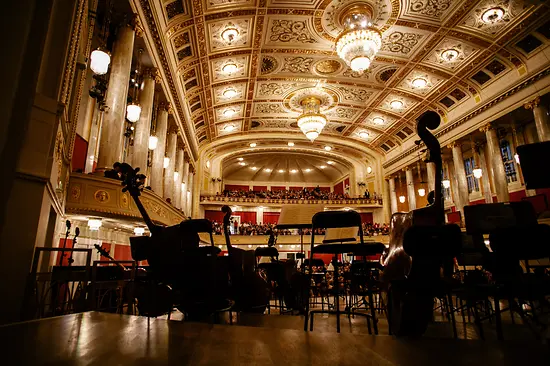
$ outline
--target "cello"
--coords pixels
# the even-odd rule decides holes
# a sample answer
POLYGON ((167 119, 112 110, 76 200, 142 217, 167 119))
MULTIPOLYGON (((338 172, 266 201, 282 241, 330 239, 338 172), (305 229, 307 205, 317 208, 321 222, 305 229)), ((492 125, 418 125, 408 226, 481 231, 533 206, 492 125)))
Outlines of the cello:
POLYGON ((445 224, 443 196, 441 148, 438 139, 429 131, 436 129, 440 124, 440 115, 433 111, 427 111, 417 119, 417 133, 427 149, 426 161, 435 164, 435 182, 434 201, 426 207, 414 210, 407 213, 393 213, 390 224, 390 233, 389 252, 384 262, 383 278, 388 288, 388 319, 391 333, 398 336, 419 336, 423 334, 432 318, 434 297, 439 293, 452 274, 452 260, 460 252, 461 238, 460 228, 455 224, 445 224))

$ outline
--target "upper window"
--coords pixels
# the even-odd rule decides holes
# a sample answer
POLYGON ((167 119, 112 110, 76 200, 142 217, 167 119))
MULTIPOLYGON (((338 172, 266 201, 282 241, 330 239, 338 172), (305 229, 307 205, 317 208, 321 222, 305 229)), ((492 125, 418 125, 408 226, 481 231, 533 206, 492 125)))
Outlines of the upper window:
POLYGON ((464 160, 464 166, 467 179, 468 188, 468 192, 470 193, 479 191, 479 183, 478 179, 475 178, 473 174, 474 164, 474 159, 475 158, 471 157, 464 160))

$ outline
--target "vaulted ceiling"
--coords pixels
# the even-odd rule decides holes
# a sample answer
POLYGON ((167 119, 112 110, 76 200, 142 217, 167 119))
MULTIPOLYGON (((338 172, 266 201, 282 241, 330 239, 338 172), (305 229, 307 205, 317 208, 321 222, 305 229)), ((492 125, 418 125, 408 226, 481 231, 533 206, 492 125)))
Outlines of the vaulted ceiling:
POLYGON ((413 135, 415 118, 428 108, 438 111, 444 119, 453 109, 473 109, 486 88, 503 88, 498 79, 514 79, 526 72, 525 61, 550 44, 548 30, 548 8, 536 1, 508 0, 331 0, 133 0, 144 18, 176 103, 176 110, 184 120, 187 137, 195 148, 202 149, 216 142, 235 141, 235 135, 260 141, 282 135, 305 140, 295 122, 300 112, 296 100, 314 88, 327 99, 325 113, 329 121, 320 138, 351 141, 365 150, 385 155, 413 135), (343 29, 339 19, 341 9, 354 2, 368 2, 374 10, 373 24, 383 32, 383 45, 370 68, 362 74, 353 71, 335 54, 334 40, 343 29), (483 15, 491 8, 503 9, 503 18, 495 22, 483 21, 483 15), (230 40, 221 34, 228 29, 236 30, 230 40), (417 79, 422 79, 426 85, 419 85, 417 79))

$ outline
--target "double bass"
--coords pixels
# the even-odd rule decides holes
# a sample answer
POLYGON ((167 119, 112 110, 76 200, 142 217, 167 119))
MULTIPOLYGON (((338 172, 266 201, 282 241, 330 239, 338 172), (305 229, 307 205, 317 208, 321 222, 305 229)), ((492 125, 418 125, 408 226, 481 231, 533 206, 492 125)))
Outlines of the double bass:
POLYGON ((440 115, 433 111, 427 111, 417 119, 417 133, 427 149, 426 161, 434 164, 436 173, 435 182, 434 201, 426 207, 417 209, 406 213, 394 213, 391 217, 389 251, 384 262, 383 278, 388 288, 388 317, 391 333, 398 336, 419 336, 423 334, 432 318, 434 297, 440 292, 445 283, 451 276, 453 259, 459 253, 461 244, 461 232, 457 224, 445 224, 442 178, 442 164, 441 149, 438 139, 429 131, 436 129, 440 124, 440 115))

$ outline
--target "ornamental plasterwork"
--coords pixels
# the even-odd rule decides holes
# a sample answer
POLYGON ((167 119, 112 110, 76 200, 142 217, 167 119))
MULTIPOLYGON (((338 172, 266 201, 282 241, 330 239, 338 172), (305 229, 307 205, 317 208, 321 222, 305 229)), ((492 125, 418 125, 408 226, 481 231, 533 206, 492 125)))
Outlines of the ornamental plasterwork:
POLYGON ((402 115, 406 113, 418 103, 414 100, 400 95, 394 94, 389 94, 379 106, 380 109, 387 111, 394 114, 402 115), (392 102, 397 101, 401 102, 401 106, 399 107, 392 106, 392 102))
POLYGON ((487 35, 494 36, 496 35, 505 28, 525 10, 529 5, 525 2, 521 0, 486 0, 480 2, 465 18, 460 26, 470 30, 481 32, 487 35), (482 14, 492 8, 501 8, 504 12, 504 16, 500 20, 493 23, 489 22, 487 23, 482 20, 482 14))
POLYGON ((268 28, 269 30, 266 35, 266 44, 281 45, 292 45, 290 44, 301 45, 314 44, 319 42, 308 28, 308 23, 307 18, 295 19, 290 19, 286 17, 284 18, 270 19, 268 28))
POLYGON ((364 127, 357 127, 350 136, 350 137, 366 142, 370 142, 372 141, 379 136, 379 134, 372 130, 364 127), (364 132, 368 133, 368 137, 363 137, 363 132, 364 132))
POLYGON ((336 107, 327 112, 326 113, 327 118, 341 119, 351 121, 360 111, 356 109, 347 107, 336 107))
POLYGON ((260 123, 256 126, 251 128, 256 129, 266 129, 270 130, 277 129, 292 129, 291 125, 294 120, 257 120, 259 121, 254 121, 260 123))
POLYGON ((422 96, 426 95, 432 92, 436 86, 443 82, 443 78, 433 74, 418 70, 414 70, 409 73, 397 87, 412 93, 422 96), (414 84, 419 80, 424 80, 426 84, 425 86, 419 86, 414 84))
POLYGON ((323 131, 324 132, 332 133, 337 134, 342 134, 343 130, 344 132, 345 127, 349 126, 349 125, 341 123, 329 121, 325 127, 323 131))
POLYGON ((229 19, 231 20, 217 21, 219 22, 208 23, 208 31, 210 42, 207 43, 211 52, 215 52, 239 48, 246 48, 251 47, 251 41, 252 37, 248 36, 251 34, 251 26, 253 23, 253 19, 229 19), (238 35, 233 40, 227 41, 222 37, 222 33, 229 28, 238 30, 238 35))
POLYGON ((445 38, 424 60, 425 62, 430 63, 448 70, 454 70, 462 66, 462 64, 477 52, 477 49, 466 43, 461 41, 449 38, 445 38), (450 50, 451 51, 456 51, 457 56, 454 59, 450 60, 444 58, 446 54, 445 52, 450 50))
POLYGON ((231 84, 220 86, 214 88, 214 104, 219 104, 237 101, 245 98, 245 94, 247 83, 231 83, 231 84), (229 97, 224 96, 224 92, 227 96, 227 91, 231 91, 231 93, 236 92, 235 96, 229 97))
POLYGON ((282 107, 280 103, 255 103, 254 108, 255 115, 256 114, 285 114, 287 113, 282 107))
POLYGON ((242 122, 240 121, 234 121, 226 123, 221 123, 216 125, 217 133, 217 135, 226 135, 228 134, 240 132, 242 129, 242 122))
POLYGON ((318 85, 320 86, 314 86, 303 88, 293 92, 286 96, 284 103, 285 108, 290 111, 294 111, 298 113, 302 113, 302 108, 301 103, 303 99, 312 96, 316 97, 320 102, 320 110, 324 113, 337 105, 339 99, 337 94, 330 87, 318 85))
POLYGON ((248 75, 249 56, 237 56, 233 57, 229 57, 221 59, 217 59, 210 61, 211 69, 212 67, 213 81, 215 82, 244 77, 248 75), (232 73, 227 73, 223 71, 223 67, 230 64, 234 64, 237 66, 237 70, 232 73))
POLYGON ((393 56, 410 56, 422 42, 426 37, 422 34, 403 27, 393 27, 385 33, 382 40, 382 47, 380 53, 387 53, 393 56))
POLYGON ((338 90, 342 96, 342 101, 345 103, 356 103, 363 104, 367 102, 371 97, 375 93, 372 91, 367 89, 357 88, 347 86, 343 86, 338 88, 338 90))
POLYGON ((258 83, 256 87, 256 97, 258 98, 267 99, 282 98, 286 93, 303 85, 303 83, 291 82, 267 81, 258 83))
POLYGON ((244 104, 239 104, 235 105, 229 105, 216 108, 215 109, 216 121, 227 121, 235 119, 242 118, 243 116, 243 112, 244 104))
MULTIPOLYGON (((321 23, 324 30, 332 37, 337 37, 343 29, 343 25, 339 21, 341 11, 349 4, 357 2, 357 0, 333 0, 326 8, 323 13, 321 23)), ((386 23, 391 15, 392 7, 390 0, 366 0, 367 3, 371 4, 374 11, 372 23, 381 29, 386 23)))
POLYGON ((299 73, 310 73, 310 68, 313 63, 314 59, 311 57, 303 57, 300 56, 296 57, 284 57, 283 62, 283 66, 280 72, 299 73))
POLYGON ((338 72, 342 69, 343 65, 339 60, 333 59, 325 59, 315 63, 313 70, 318 74, 323 76, 328 75, 336 74, 338 72))
POLYGON ((407 0, 404 10, 404 15, 423 20, 431 20, 439 22, 452 12, 453 9, 459 5, 460 1, 456 0, 407 0))
MULTIPOLYGON (((203 0, 207 11, 214 10, 221 10, 226 8, 233 7, 251 6, 255 5, 256 0, 203 0)), ((182 0, 177 0, 180 1, 182 0)))

